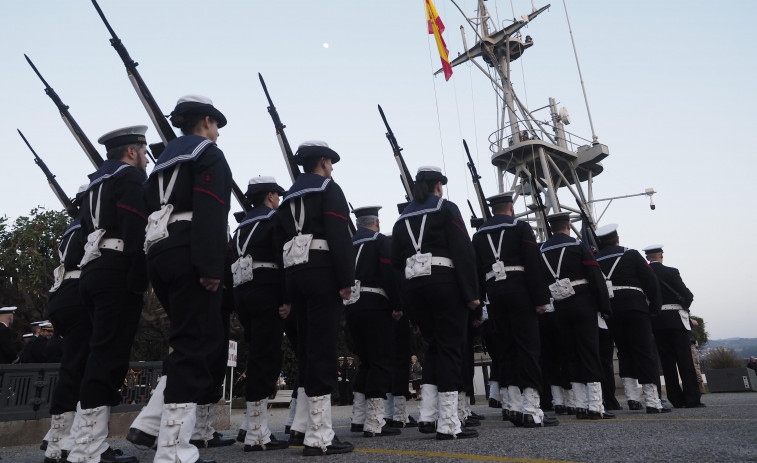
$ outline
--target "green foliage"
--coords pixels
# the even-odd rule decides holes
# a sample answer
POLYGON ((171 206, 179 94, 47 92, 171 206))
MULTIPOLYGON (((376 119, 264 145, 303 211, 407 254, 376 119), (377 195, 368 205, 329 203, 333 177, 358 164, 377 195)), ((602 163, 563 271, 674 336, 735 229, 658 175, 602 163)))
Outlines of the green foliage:
POLYGON ((721 347, 709 350, 706 359, 707 368, 712 369, 737 368, 744 367, 744 363, 743 359, 739 358, 732 349, 721 347))
POLYGON ((697 346, 701 349, 708 341, 708 331, 707 333, 704 320, 700 317, 694 316, 690 316, 690 320, 695 320, 699 325, 694 327, 693 322, 691 327, 693 336, 697 346))

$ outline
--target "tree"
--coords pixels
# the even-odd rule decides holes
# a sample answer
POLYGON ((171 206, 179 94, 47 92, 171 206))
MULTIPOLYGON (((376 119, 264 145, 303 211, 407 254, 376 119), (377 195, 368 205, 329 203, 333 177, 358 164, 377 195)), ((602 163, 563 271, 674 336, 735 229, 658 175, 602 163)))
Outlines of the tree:
POLYGON ((690 316, 690 320, 696 320, 699 326, 691 326, 692 330, 692 334, 697 346, 701 349, 708 341, 708 333, 706 329, 704 320, 700 317, 690 316))

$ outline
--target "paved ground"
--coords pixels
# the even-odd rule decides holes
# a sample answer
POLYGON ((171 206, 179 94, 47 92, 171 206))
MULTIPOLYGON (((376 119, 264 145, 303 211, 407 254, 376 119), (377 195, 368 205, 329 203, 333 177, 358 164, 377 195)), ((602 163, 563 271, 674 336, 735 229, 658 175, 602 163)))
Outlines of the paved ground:
MULTIPOLYGON (((561 417, 559 426, 554 428, 532 429, 514 428, 511 424, 501 421, 498 411, 482 405, 473 406, 475 411, 488 417, 478 429, 481 437, 475 439, 439 442, 430 435, 421 434, 415 429, 404 430, 401 436, 390 438, 366 438, 349 432, 350 407, 333 407, 333 414, 336 434, 342 439, 352 442, 357 449, 351 454, 322 457, 331 462, 414 462, 481 461, 531 463, 568 462, 757 462, 757 392, 748 393, 708 394, 702 397, 708 408, 692 409, 677 409, 667 415, 647 415, 643 412, 619 411, 615 420, 587 421, 561 417)), ((245 453, 240 443, 227 448, 201 450, 202 458, 213 458, 220 463, 295 461, 313 460, 301 456, 301 447, 277 451, 245 453)), ((34 446, 14 446, 0 449, 3 462, 26 463, 41 463, 44 455, 34 446)), ((270 412, 270 423, 275 434, 283 439, 283 427, 288 409, 274 407, 270 412)), ((115 439, 110 443, 138 456, 142 463, 153 461, 153 451, 136 449, 125 440, 115 439)), ((232 430, 226 433, 235 435, 242 417, 242 410, 234 410, 232 417, 232 430)))

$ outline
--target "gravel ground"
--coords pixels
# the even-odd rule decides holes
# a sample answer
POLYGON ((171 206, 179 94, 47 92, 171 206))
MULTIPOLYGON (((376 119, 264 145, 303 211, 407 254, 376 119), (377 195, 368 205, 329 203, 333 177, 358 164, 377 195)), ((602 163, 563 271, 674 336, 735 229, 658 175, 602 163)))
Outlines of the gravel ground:
MULTIPOLYGON (((334 406, 332 412, 336 434, 343 440, 351 441, 356 447, 354 453, 325 457, 332 462, 399 462, 490 461, 527 463, 564 462, 757 462, 757 393, 706 394, 703 398, 706 408, 690 409, 675 409, 672 413, 663 415, 648 415, 641 411, 619 410, 614 420, 589 421, 560 417, 560 425, 554 428, 522 429, 502 421, 498 411, 479 404, 472 408, 487 418, 478 429, 480 438, 441 442, 412 428, 404 430, 401 436, 389 438, 367 438, 349 432, 350 407, 334 406)), ((201 457, 227 463, 313 460, 301 456, 301 447, 277 451, 244 453, 241 443, 230 447, 201 450, 201 457)), ((44 454, 35 446, 14 446, 0 449, 0 456, 4 462, 25 463, 42 463, 44 454)), ((151 462, 154 455, 153 451, 136 449, 124 439, 111 439, 110 444, 138 457, 141 462, 151 462)), ((284 438, 283 430, 288 408, 271 408, 269 422, 274 433, 280 438, 284 438)), ((235 436, 242 419, 243 410, 233 410, 232 428, 224 434, 235 436)), ((413 415, 418 416, 414 405, 413 415)))

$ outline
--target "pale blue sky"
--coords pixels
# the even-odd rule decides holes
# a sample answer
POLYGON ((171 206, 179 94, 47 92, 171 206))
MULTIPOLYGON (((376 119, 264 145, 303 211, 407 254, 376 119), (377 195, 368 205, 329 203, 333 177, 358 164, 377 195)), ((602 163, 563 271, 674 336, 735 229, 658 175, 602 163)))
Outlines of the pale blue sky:
MULTIPOLYGON (((431 75, 440 65, 433 38, 426 33, 423 0, 289 2, 101 0, 101 7, 139 66, 140 71, 164 112, 169 113, 179 96, 190 93, 209 95, 230 120, 218 142, 243 190, 251 175, 274 175, 285 188, 290 184, 256 73, 262 72, 294 146, 307 139, 324 139, 343 157, 333 173, 354 206, 383 204, 384 232, 390 229, 404 194, 376 105, 382 104, 412 172, 425 163, 444 166, 450 179, 448 195, 468 217, 466 198, 475 204, 460 139, 466 138, 478 163, 487 195, 496 192, 494 171, 490 165, 487 138, 496 128, 496 104, 489 81, 472 64, 458 66, 449 82, 431 75)), ((736 240, 755 229, 751 201, 756 191, 752 177, 755 150, 747 138, 754 124, 757 30, 752 26, 757 10, 755 2, 653 1, 619 2, 572 0, 568 6, 596 131, 611 153, 595 183, 595 197, 632 194, 654 186, 657 211, 650 211, 645 197, 615 201, 599 224, 620 223, 621 244, 638 249, 657 242, 666 244, 666 264, 677 267, 696 297, 691 312, 705 318, 711 337, 757 337, 755 305, 748 276, 757 258, 755 249, 736 240)), ((6 142, 0 179, 1 213, 14 218, 35 206, 60 207, 15 129, 19 127, 71 195, 93 170, 23 58, 26 52, 61 97, 92 141, 113 128, 135 124, 151 125, 125 74, 122 63, 108 42, 108 33, 89 1, 5 0, 0 25, 0 59, 4 65, 0 97, 7 108, 0 117, 6 142)), ((591 138, 562 3, 555 3, 524 30, 536 43, 512 69, 517 92, 531 109, 544 106, 552 96, 572 114, 569 131, 591 138)), ((463 51, 459 28, 465 22, 450 0, 434 2, 447 28, 444 35, 452 58, 463 51)), ((499 23, 531 11, 529 0, 486 2, 499 23)), ((460 0, 459 5, 473 16, 476 0, 460 0)), ((147 133, 149 142, 159 141, 152 126, 147 133)), ((473 45, 474 34, 466 27, 467 44, 473 45)))

